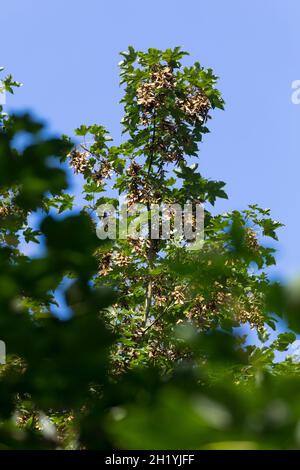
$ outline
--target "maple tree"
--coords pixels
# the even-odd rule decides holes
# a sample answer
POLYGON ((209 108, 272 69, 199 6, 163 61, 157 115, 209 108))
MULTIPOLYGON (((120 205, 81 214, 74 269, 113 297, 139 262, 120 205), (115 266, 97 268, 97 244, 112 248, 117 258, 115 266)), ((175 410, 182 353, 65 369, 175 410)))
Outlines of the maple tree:
MULTIPOLYGON (((1 265, 0 334, 7 347, 7 363, 0 367, 0 447, 5 448, 79 449, 142 448, 164 449, 223 448, 299 448, 297 391, 299 384, 299 363, 292 358, 276 363, 275 351, 286 351, 298 332, 299 299, 297 286, 285 287, 268 279, 268 267, 275 264, 275 249, 267 246, 266 239, 277 240, 276 232, 282 225, 271 218, 270 211, 251 204, 246 210, 216 215, 211 209, 219 198, 227 198, 224 182, 211 180, 199 173, 198 152, 215 109, 224 109, 224 102, 216 86, 217 79, 212 70, 203 68, 198 62, 189 66, 181 65, 187 53, 179 48, 141 52, 129 46, 120 63, 124 110, 122 143, 115 145, 104 125, 82 125, 76 131, 78 142, 74 145, 68 137, 50 139, 43 134, 43 126, 28 115, 6 116, 1 107, 0 158, 0 261, 1 265), (187 203, 204 207, 204 243, 200 250, 190 250, 188 241, 152 237, 151 208, 153 204, 169 206, 187 203), (125 196, 129 209, 143 203, 146 213, 146 236, 99 240, 97 236, 98 212, 106 204, 117 208, 120 196, 125 196), (77 195, 71 194, 67 181, 68 167, 82 177, 84 202, 79 213, 74 211, 77 195), (54 315, 58 289, 62 291, 71 315, 65 321, 54 315), (248 345, 238 326, 257 330, 260 346, 248 345), (22 250, 24 243, 32 243, 43 250, 41 256, 26 256, 22 250), (280 334, 277 325, 280 316, 291 329, 280 334), (39 213, 39 228, 32 226, 30 215, 39 213), (270 328, 276 333, 276 340, 268 342, 270 328), (19 137, 25 134, 27 138, 16 146, 19 137)), ((8 92, 19 84, 9 77, 2 81, 8 92)), ((169 225, 174 232, 172 211, 169 225)))

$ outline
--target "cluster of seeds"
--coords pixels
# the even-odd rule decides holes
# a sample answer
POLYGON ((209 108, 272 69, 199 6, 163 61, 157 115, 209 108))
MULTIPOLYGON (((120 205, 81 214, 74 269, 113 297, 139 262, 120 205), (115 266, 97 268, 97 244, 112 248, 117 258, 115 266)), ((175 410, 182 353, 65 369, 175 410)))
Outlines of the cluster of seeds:
POLYGON ((168 292, 166 288, 169 284, 170 279, 169 277, 164 275, 165 274, 156 275, 153 281, 153 297, 155 301, 155 305, 159 307, 164 306, 166 306, 168 298, 167 297, 168 292))
POLYGON ((181 109, 191 120, 191 121, 196 122, 205 123, 209 117, 208 114, 211 108, 211 105, 209 100, 200 88, 195 88, 183 99, 177 101, 181 109))
POLYGON ((167 302, 173 303, 177 305, 182 305, 186 302, 187 296, 186 290, 186 286, 182 285, 174 285, 174 280, 170 276, 165 274, 162 274, 155 277, 153 287, 153 296, 155 300, 155 304, 158 306, 166 306, 167 302), (169 290, 171 285, 173 285, 172 290, 172 295, 170 298, 169 290))
POLYGON ((0 209, 0 217, 3 218, 7 217, 11 215, 12 215, 11 207, 9 206, 1 206, 0 209))
POLYGON ((247 247, 251 250, 256 251, 259 249, 259 245, 255 231, 250 228, 247 228, 245 231, 245 242, 247 247))
MULTIPOLYGON (((138 88, 136 92, 137 96, 137 103, 141 106, 142 110, 141 124, 148 125, 150 116, 154 110, 159 108, 165 103, 166 91, 173 89, 176 85, 175 77, 171 68, 171 67, 158 64, 153 68, 149 81, 142 83, 138 88)), ((201 88, 197 87, 192 87, 184 98, 176 99, 176 103, 180 109, 184 112, 190 121, 195 122, 205 123, 209 117, 208 113, 211 109, 211 105, 210 101, 201 88)), ((169 126, 168 132, 176 132, 176 128, 169 126)))
POLYGON ((172 162, 179 163, 183 158, 183 152, 181 148, 175 148, 173 142, 167 141, 170 140, 159 138, 161 139, 157 139, 155 143, 150 146, 146 146, 146 148, 145 149, 152 153, 156 155, 161 155, 166 162, 172 162))
POLYGON ((12 203, 8 204, 10 205, 0 206, 0 218, 4 218, 14 216, 24 216, 25 214, 25 212, 16 205, 12 203))
POLYGON ((93 179, 94 181, 97 185, 99 187, 103 185, 105 179, 110 178, 112 173, 112 167, 111 163, 107 161, 103 161, 100 166, 99 170, 97 172, 93 173, 93 179))
POLYGON ((175 304, 179 305, 183 305, 185 303, 186 299, 185 291, 184 287, 179 285, 180 286, 176 286, 173 292, 173 296, 175 304))
POLYGON ((145 257, 147 253, 147 250, 150 248, 151 242, 149 239, 143 238, 139 238, 135 239, 133 238, 129 238, 128 240, 130 243, 132 247, 133 252, 139 256, 145 257))
MULTIPOLYGON (((80 151, 74 148, 68 156, 70 160, 70 165, 73 169, 76 174, 84 174, 88 170, 93 170, 90 163, 89 158, 92 154, 87 151, 80 151)), ((93 172, 91 176, 98 187, 102 186, 106 178, 110 178, 112 173, 112 166, 110 162, 106 160, 101 162, 98 170, 93 172)))
POLYGON ((167 66, 163 66, 159 64, 153 67, 153 71, 148 82, 143 83, 137 90, 137 103, 141 106, 143 110, 143 114, 142 118, 147 123, 147 114, 152 112, 152 110, 161 106, 164 101, 164 91, 173 88, 175 83, 174 78, 173 72, 171 68, 167 66))
POLYGON ((128 182, 128 192, 127 201, 129 206, 139 203, 143 204, 159 202, 161 198, 161 196, 158 192, 154 190, 150 183, 143 176, 142 171, 142 167, 138 164, 136 162, 132 162, 127 171, 127 174, 130 178, 128 182))
POLYGON ((73 171, 77 174, 81 173, 85 173, 86 171, 89 167, 88 156, 89 156, 88 152, 81 152, 77 149, 73 149, 69 155, 70 161, 70 166, 75 170, 73 171))
POLYGON ((222 311, 225 307, 227 313, 231 312, 232 319, 241 324, 248 323, 252 328, 256 328, 258 331, 263 329, 264 325, 264 320, 260 310, 253 300, 255 299, 251 299, 246 303, 242 301, 237 301, 233 298, 231 293, 226 293, 221 291, 215 294, 214 300, 207 302, 202 296, 198 296, 193 300, 193 305, 188 314, 188 318, 195 321, 203 327, 205 328, 210 326, 210 324, 222 311))
POLYGON ((129 265, 130 261, 130 257, 123 254, 119 252, 113 254, 113 261, 116 266, 121 267, 126 267, 129 265))
POLYGON ((157 306, 162 307, 160 306, 165 306, 167 301, 167 297, 164 295, 156 295, 155 298, 155 302, 157 306))
POLYGON ((133 177, 131 178, 139 177, 140 173, 141 173, 142 169, 141 165, 140 165, 134 161, 130 164, 130 165, 127 171, 128 176, 133 177))
POLYGON ((113 266, 124 267, 128 266, 130 262, 131 261, 129 256, 125 255, 120 252, 108 252, 101 255, 99 261, 99 266, 98 271, 100 275, 105 276, 109 274, 112 270, 113 266))
POLYGON ((192 308, 188 311, 188 318, 191 319, 196 320, 201 326, 205 327, 209 326, 212 319, 226 306, 231 302, 231 294, 220 291, 216 293, 214 297, 211 301, 207 301, 204 297, 200 295, 195 298, 193 302, 192 308))
POLYGON ((173 88, 175 84, 174 80, 174 76, 172 68, 168 66, 163 66, 159 64, 155 66, 154 65, 153 71, 151 77, 151 82, 155 84, 156 89, 169 89, 173 88))
POLYGON ((158 124, 159 128, 159 136, 164 136, 157 141, 155 151, 156 153, 160 153, 163 157, 165 161, 170 162, 174 162, 178 164, 183 158, 184 153, 182 147, 178 141, 177 143, 176 135, 178 132, 178 127, 174 121, 174 120, 170 119, 164 119, 158 124))
POLYGON ((239 302, 235 307, 235 317, 239 323, 249 323, 250 327, 259 331, 264 329, 264 318, 261 312, 261 308, 260 307, 255 300, 254 296, 250 296, 246 302, 239 302))
MULTIPOLYGON (((144 113, 148 113, 151 112, 154 107, 157 107, 158 103, 155 92, 155 85, 152 83, 143 83, 137 90, 137 103, 142 106, 144 113)), ((145 118, 145 123, 148 122, 146 117, 143 116, 144 120, 145 118)))
POLYGON ((102 276, 106 276, 110 273, 112 269, 111 264, 112 257, 112 253, 108 252, 107 252, 100 257, 99 268, 98 267, 99 275, 102 276))

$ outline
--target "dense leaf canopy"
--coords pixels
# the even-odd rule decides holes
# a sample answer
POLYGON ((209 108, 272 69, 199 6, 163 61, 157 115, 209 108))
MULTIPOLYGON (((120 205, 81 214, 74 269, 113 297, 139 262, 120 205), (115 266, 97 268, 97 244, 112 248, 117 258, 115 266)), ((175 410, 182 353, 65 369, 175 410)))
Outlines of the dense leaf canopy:
MULTIPOLYGON (((0 449, 300 449, 299 418, 300 366, 295 356, 276 363, 276 351, 286 352, 300 331, 300 298, 298 285, 285 286, 270 281, 267 268, 275 263, 274 241, 281 224, 273 220, 269 210, 252 205, 240 211, 216 215, 212 208, 219 198, 227 198, 224 182, 210 180, 199 172, 198 157, 202 139, 209 130, 209 121, 217 109, 225 109, 222 97, 216 86, 217 79, 212 70, 203 68, 198 62, 191 66, 181 65, 187 53, 178 48, 140 52, 131 47, 122 54, 120 66, 124 109, 122 142, 116 146, 103 125, 82 125, 76 131, 78 141, 75 146, 68 137, 49 138, 43 125, 27 114, 7 116, 0 107, 0 337, 6 346, 6 364, 0 365, 0 449), (176 243, 171 239, 152 239, 150 225, 147 237, 101 240, 96 236, 97 210, 103 203, 117 206, 119 196, 126 196, 129 206, 144 204, 148 221, 151 204, 193 203, 205 207, 204 245, 198 250, 189 250, 189 243, 176 243), (68 174, 72 170, 82 182, 83 202, 78 210, 77 195, 71 193, 68 174), (246 338, 250 328, 256 330, 261 345, 249 345, 246 338), (62 319, 62 305, 57 305, 59 291, 63 296, 69 317, 62 319), (27 243, 34 244, 36 256, 26 256, 23 249, 27 243), (38 227, 32 223, 33 216, 40 221, 38 227), (268 341, 271 329, 276 339, 268 341)), ((9 76, 1 81, 8 92, 20 85, 9 76)))

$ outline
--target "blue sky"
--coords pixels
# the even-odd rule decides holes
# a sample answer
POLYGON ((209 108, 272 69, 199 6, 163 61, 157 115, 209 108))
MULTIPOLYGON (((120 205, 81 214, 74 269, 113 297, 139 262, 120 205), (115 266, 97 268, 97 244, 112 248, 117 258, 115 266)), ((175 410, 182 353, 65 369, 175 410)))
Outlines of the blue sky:
POLYGON ((140 50, 150 47, 165 48, 181 45, 192 54, 188 61, 199 60, 205 67, 212 67, 220 79, 219 85, 226 102, 226 112, 216 112, 210 124, 211 134, 206 136, 200 152, 199 169, 205 176, 226 181, 229 200, 219 202, 217 210, 244 209, 250 202, 272 208, 273 216, 287 226, 280 231, 278 266, 273 273, 285 278, 300 274, 300 251, 298 247, 298 216, 300 157, 300 106, 291 104, 292 82, 300 78, 300 63, 298 49, 300 42, 300 29, 298 23, 300 12, 300 0, 158 0, 143 3, 139 0, 118 1, 84 0, 11 0, 7 2, 0 0, 0 19, 2 43, 0 65, 25 85, 13 98, 8 97, 8 110, 30 108, 37 115, 46 119, 53 131, 73 135, 73 129, 83 123, 90 124, 95 122, 106 125, 113 135, 119 140, 122 108, 118 104, 121 94, 118 84, 118 53, 131 44, 140 50))

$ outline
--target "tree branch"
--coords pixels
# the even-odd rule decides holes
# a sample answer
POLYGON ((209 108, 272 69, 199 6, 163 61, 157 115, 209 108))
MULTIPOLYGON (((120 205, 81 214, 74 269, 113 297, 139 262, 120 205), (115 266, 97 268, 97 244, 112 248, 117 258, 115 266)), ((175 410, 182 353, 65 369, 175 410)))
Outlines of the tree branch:
MULTIPOLYGON (((152 268, 153 260, 153 254, 154 256, 153 248, 151 240, 151 206, 149 200, 147 203, 148 229, 148 237, 150 245, 148 256, 148 266, 150 270, 152 268)), ((152 283, 151 274, 149 277, 147 288, 145 306, 144 322, 145 326, 146 326, 150 311, 152 303, 152 283)), ((152 136, 151 153, 149 158, 148 175, 149 176, 151 171, 154 155, 154 146, 156 135, 156 114, 154 109, 153 114, 153 129, 152 136)))

